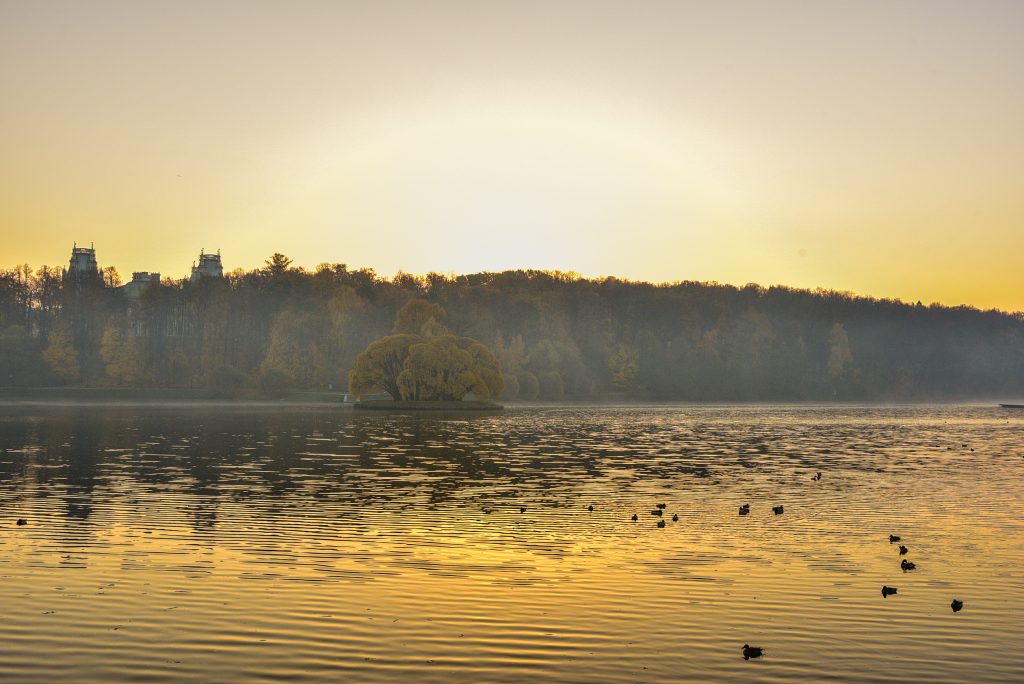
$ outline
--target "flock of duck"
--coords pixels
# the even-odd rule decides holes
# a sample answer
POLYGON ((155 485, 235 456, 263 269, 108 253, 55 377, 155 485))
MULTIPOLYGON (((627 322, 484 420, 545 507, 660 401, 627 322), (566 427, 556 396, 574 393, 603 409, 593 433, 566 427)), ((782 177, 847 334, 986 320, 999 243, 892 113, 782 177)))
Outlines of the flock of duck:
MULTIPOLYGON (((742 647, 742 655, 745 660, 760 658, 765 654, 762 647, 752 646, 745 643, 742 647)), ((667 504, 658 502, 649 514, 658 518, 656 525, 659 529, 665 527, 664 514, 667 504)), ((898 544, 899 555, 904 557, 908 552, 908 548, 901 543, 901 536, 893 534, 889 534, 889 544, 898 544)), ((916 570, 916 564, 903 557, 900 564, 901 569, 905 572, 916 570)), ((897 594, 899 588, 883 585, 880 592, 883 598, 897 594)), ((963 609, 964 604, 962 600, 954 598, 949 606, 955 614, 963 609)), ((750 504, 746 503, 739 506, 738 515, 747 516, 750 512, 750 504)), ((780 515, 784 513, 784 506, 776 505, 772 507, 773 515, 780 515)), ((20 517, 15 524, 23 527, 28 521, 20 517)), ((821 480, 822 474, 818 471, 811 479, 816 481, 821 480)), ((640 518, 635 512, 630 519, 636 523, 640 518)), ((678 514, 673 514, 671 520, 678 523, 679 518, 678 514)), ((520 506, 519 512, 524 514, 527 510, 525 506, 520 506)), ((587 507, 589 512, 595 511, 592 504, 587 507)), ((491 513, 493 509, 485 508, 484 513, 491 513)))
MULTIPOLYGON (((764 653, 764 648, 745 644, 742 647, 742 653, 744 660, 749 660, 753 658, 760 658, 764 653)), ((659 517, 656 526, 663 529, 666 525, 663 515, 666 508, 666 503, 656 503, 655 508, 650 511, 650 515, 659 517)), ((747 516, 750 512, 750 504, 746 503, 739 506, 739 516, 747 516)), ((772 507, 773 515, 780 515, 785 512, 783 505, 776 505, 772 507)), ((812 480, 821 480, 821 473, 819 472, 812 476, 812 480)), ((631 517, 632 522, 637 522, 640 518, 635 512, 631 517)), ((678 514, 672 514, 672 521, 676 523, 679 519, 678 514)), ((587 509, 592 513, 595 508, 591 504, 587 509)))
MULTIPOLYGON (((764 648, 745 644, 741 647, 744 660, 759 658, 764 655, 764 648)), ((657 528, 664 528, 666 524, 664 518, 666 503, 659 503, 649 512, 653 516, 658 517, 657 528)), ((908 548, 901 543, 901 536, 893 534, 889 534, 889 544, 900 544, 898 548, 900 556, 905 556, 908 552, 908 548)), ((900 565, 903 572, 916 570, 916 564, 902 557, 900 565)), ((881 592, 883 598, 896 594, 899 588, 883 585, 881 592)), ((962 600, 954 598, 950 605, 953 612, 957 613, 963 608, 964 604, 962 600)), ((743 516, 749 515, 751 509, 749 502, 739 506, 738 515, 743 516)), ((785 512, 783 505, 776 505, 772 507, 773 515, 781 515, 785 512)), ((822 480, 822 473, 818 472, 810 478, 816 482, 822 480)), ((630 519, 636 523, 640 518, 635 512, 630 519)), ((672 521, 678 522, 678 514, 673 514, 672 521)), ((588 509, 592 513, 595 507, 589 504, 588 509)), ((525 508, 521 508, 519 512, 525 512, 525 508)))
MULTIPOLYGON (((900 556, 906 555, 909 549, 901 543, 901 538, 899 535, 889 534, 889 544, 899 544, 898 550, 900 556)), ((904 558, 905 559, 901 559, 900 568, 905 572, 916 570, 917 567, 915 563, 904 558)), ((898 588, 884 585, 881 590, 881 595, 885 598, 898 593, 898 588)), ((965 604, 962 600, 954 598, 950 605, 953 613, 959 612, 965 604)))

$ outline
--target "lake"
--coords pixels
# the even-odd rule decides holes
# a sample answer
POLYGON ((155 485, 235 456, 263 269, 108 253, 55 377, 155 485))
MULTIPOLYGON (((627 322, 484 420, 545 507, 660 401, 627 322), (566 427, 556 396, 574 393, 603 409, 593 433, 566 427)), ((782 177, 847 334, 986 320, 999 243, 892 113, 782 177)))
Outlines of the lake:
POLYGON ((7 681, 240 681, 493 682, 863 681, 1024 682, 1024 413, 981 406, 529 406, 481 416, 356 415, 339 407, 158 406, 0 406, 0 679, 7 681), (918 569, 904 573, 890 534, 900 535, 918 569), (743 660, 744 643, 765 648, 760 659, 743 660), (882 585, 898 587, 898 594, 883 599, 882 585), (958 614, 949 607, 954 597, 966 603, 958 614), (664 502, 665 518, 650 514, 664 502))

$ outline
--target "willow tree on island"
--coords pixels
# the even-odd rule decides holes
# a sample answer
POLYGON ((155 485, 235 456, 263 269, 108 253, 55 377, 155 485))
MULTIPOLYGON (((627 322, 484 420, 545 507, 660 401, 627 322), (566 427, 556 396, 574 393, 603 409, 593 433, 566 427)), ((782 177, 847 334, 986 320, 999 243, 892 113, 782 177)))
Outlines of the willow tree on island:
POLYGON ((373 342, 357 358, 349 379, 350 390, 358 397, 375 390, 384 390, 395 400, 420 401, 459 401, 471 392, 479 397, 497 397, 505 387, 499 361, 488 348, 474 339, 450 335, 441 323, 446 316, 442 307, 422 300, 411 300, 398 313, 395 329, 398 333, 373 342))
POLYGON ((403 371, 410 347, 424 339, 417 335, 409 334, 399 334, 385 337, 370 344, 356 359, 355 365, 349 376, 349 390, 358 397, 377 389, 381 389, 397 400, 401 398, 398 378, 403 371))

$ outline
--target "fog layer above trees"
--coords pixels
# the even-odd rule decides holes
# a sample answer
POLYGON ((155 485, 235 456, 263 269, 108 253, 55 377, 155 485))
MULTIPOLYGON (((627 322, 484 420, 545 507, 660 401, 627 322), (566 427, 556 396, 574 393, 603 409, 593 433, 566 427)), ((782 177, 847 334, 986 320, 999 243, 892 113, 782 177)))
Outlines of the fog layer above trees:
POLYGON ((454 276, 401 274, 389 279, 338 264, 325 264, 312 272, 291 267, 289 259, 275 254, 262 269, 194 282, 164 280, 133 300, 116 287, 116 275, 108 270, 93 279, 68 280, 52 268, 0 271, 0 385, 103 385, 210 388, 227 393, 245 390, 273 395, 289 389, 344 389, 356 357, 372 342, 392 332, 397 311, 412 298, 443 306, 449 331, 487 344, 502 366, 505 399, 589 399, 612 398, 714 401, 749 400, 878 400, 1024 396, 1024 316, 995 311, 915 305, 832 292, 686 282, 661 286, 609 278, 590 280, 564 273, 521 271, 454 276))

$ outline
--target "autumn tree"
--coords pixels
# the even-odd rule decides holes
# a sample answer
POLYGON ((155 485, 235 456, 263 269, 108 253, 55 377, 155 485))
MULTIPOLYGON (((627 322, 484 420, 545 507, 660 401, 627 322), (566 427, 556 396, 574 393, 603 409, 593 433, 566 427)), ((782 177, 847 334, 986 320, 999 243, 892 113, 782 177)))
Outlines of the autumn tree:
POLYGON ((270 343, 264 360, 261 366, 261 372, 272 369, 282 373, 290 378, 291 382, 301 387, 315 386, 325 373, 324 356, 316 341, 320 337, 319 330, 326 323, 309 315, 298 314, 288 309, 277 315, 271 330, 270 343))
POLYGON ((54 375, 66 383, 77 382, 80 378, 79 355, 72 343, 70 332, 65 328, 60 328, 51 332, 47 346, 43 352, 43 358, 54 375))
POLYGON ((393 332, 397 334, 413 334, 428 337, 449 334, 444 324, 447 315, 444 309, 438 304, 429 302, 423 299, 410 299, 397 313, 393 332))
POLYGON ((138 342, 132 333, 126 320, 122 317, 118 317, 111 320, 104 330, 100 348, 100 355, 104 362, 106 374, 119 385, 135 385, 140 383, 144 378, 141 353, 138 342))
POLYGON ((412 401, 458 401, 471 391, 483 396, 488 396, 488 390, 477 371, 474 359, 468 351, 460 346, 452 335, 426 339, 410 346, 402 371, 398 377, 398 384, 402 399, 412 401))
POLYGON ((481 397, 498 397, 505 386, 499 362, 488 348, 474 339, 447 334, 441 322, 447 317, 443 307, 420 299, 413 299, 406 303, 396 317, 394 328, 396 333, 371 343, 358 357, 349 377, 349 389, 359 397, 375 389, 383 389, 395 400, 460 400, 471 391, 481 397))
POLYGON ((639 350, 631 345, 618 344, 609 358, 608 363, 612 384, 616 389, 623 390, 630 388, 639 369, 639 350))
POLYGON ((349 390, 357 396, 362 396, 375 390, 383 390, 396 400, 400 399, 402 395, 398 378, 405 369, 405 363, 410 347, 421 342, 425 338, 412 334, 398 334, 385 337, 370 344, 356 359, 355 365, 349 375, 349 390))

